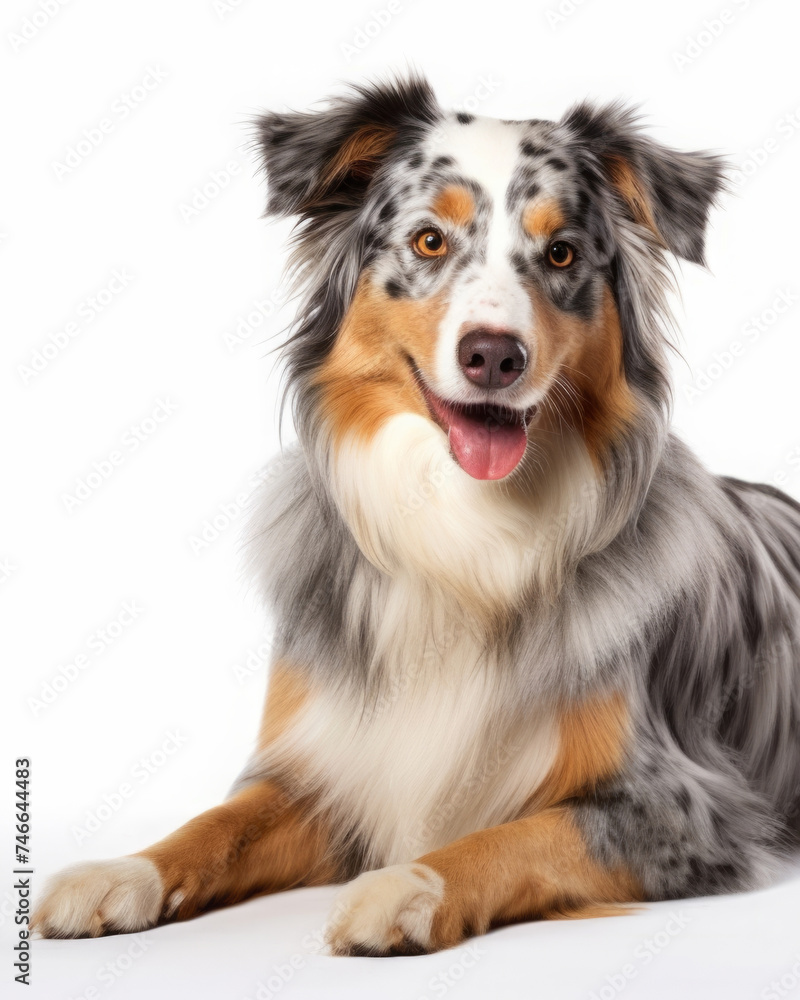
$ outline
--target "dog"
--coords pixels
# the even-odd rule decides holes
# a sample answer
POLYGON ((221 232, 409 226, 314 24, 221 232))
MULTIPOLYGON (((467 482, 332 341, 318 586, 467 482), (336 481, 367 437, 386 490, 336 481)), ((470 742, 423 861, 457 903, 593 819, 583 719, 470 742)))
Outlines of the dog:
POLYGON ((648 901, 750 890, 768 882, 797 836, 800 795, 800 505, 775 489, 713 475, 670 430, 668 289, 672 256, 702 265, 707 218, 725 185, 724 162, 714 154, 672 150, 645 135, 635 111, 622 104, 576 104, 560 121, 506 121, 442 111, 428 82, 416 74, 353 87, 312 113, 267 113, 258 119, 255 144, 268 180, 268 215, 296 218, 290 265, 303 297, 285 344, 287 387, 299 440, 257 492, 250 528, 249 559, 276 625, 275 654, 258 744, 227 800, 135 856, 78 865, 54 877, 37 906, 33 926, 46 938, 136 931, 260 894, 299 886, 345 883, 326 930, 332 954, 383 956, 433 952, 512 921, 623 912, 648 901))

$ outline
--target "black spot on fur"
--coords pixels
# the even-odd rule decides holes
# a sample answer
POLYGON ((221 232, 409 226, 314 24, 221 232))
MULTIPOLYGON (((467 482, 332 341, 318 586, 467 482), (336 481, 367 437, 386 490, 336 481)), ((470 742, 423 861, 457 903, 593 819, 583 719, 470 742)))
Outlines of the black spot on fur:
POLYGON ((585 190, 580 190, 577 199, 576 216, 580 222, 584 222, 591 215, 592 200, 589 195, 585 190))
POLYGON ((691 811, 691 797, 686 787, 682 786, 678 791, 676 795, 676 799, 679 806, 684 813, 684 814, 689 815, 691 811))
POLYGON ((462 112, 458 112, 456 116, 457 121, 462 125, 466 125, 471 124, 474 120, 474 116, 470 114, 462 112))
POLYGON ((564 309, 575 314, 588 321, 594 315, 595 299, 594 282, 591 275, 570 294, 561 304, 564 309))
POLYGON ((529 157, 536 157, 545 155, 547 151, 544 147, 535 144, 529 140, 525 140, 521 143, 520 147, 522 154, 529 157))
POLYGON ((511 254, 510 258, 512 265, 517 273, 521 276, 527 275, 528 269, 528 265, 525 257, 520 251, 516 251, 511 254))
POLYGON ((387 250, 389 245, 383 235, 378 232, 374 232, 369 235, 367 250, 367 257, 365 261, 365 265, 373 260, 378 253, 387 250))
POLYGON ((578 168, 578 173, 582 181, 592 194, 597 194, 601 189, 604 182, 594 165, 584 161, 579 161, 578 168))

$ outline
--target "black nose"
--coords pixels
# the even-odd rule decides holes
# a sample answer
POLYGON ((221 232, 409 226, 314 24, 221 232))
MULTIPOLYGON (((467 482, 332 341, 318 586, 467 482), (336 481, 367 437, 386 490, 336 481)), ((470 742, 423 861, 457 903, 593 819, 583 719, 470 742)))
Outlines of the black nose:
POLYGON ((481 328, 467 333, 460 342, 458 348, 458 360, 467 378, 478 386, 491 389, 508 387, 523 373, 527 363, 525 351, 520 341, 509 333, 481 328))

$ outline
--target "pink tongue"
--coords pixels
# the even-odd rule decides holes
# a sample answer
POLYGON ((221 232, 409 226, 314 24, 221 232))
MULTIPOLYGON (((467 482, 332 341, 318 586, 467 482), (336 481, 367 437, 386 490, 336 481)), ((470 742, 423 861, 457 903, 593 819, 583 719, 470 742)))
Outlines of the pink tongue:
POLYGON ((452 410, 447 415, 450 446, 461 468, 474 478, 484 480, 494 480, 503 478, 512 472, 521 460, 526 448, 527 436, 521 421, 499 423, 490 417, 483 421, 452 410))

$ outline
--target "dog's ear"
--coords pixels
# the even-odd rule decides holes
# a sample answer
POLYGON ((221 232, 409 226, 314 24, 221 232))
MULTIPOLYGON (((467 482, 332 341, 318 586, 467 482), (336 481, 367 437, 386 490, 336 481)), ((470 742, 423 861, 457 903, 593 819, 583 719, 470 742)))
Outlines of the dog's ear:
POLYGON ((611 184, 634 221, 652 230, 662 245, 678 256, 698 264, 704 263, 704 241, 709 212, 724 184, 724 161, 716 155, 705 152, 683 152, 669 148, 641 133, 636 110, 617 103, 602 107, 584 103, 571 109, 562 122, 584 150, 599 163, 606 181, 611 184))
POLYGON ((338 208, 352 208, 358 204, 375 172, 391 149, 400 143, 412 141, 427 126, 434 124, 441 116, 433 92, 425 80, 416 75, 383 84, 355 86, 343 96, 333 99, 324 110, 304 113, 266 113, 256 120, 256 144, 268 181, 267 213, 284 216, 296 215, 313 216, 338 208))

